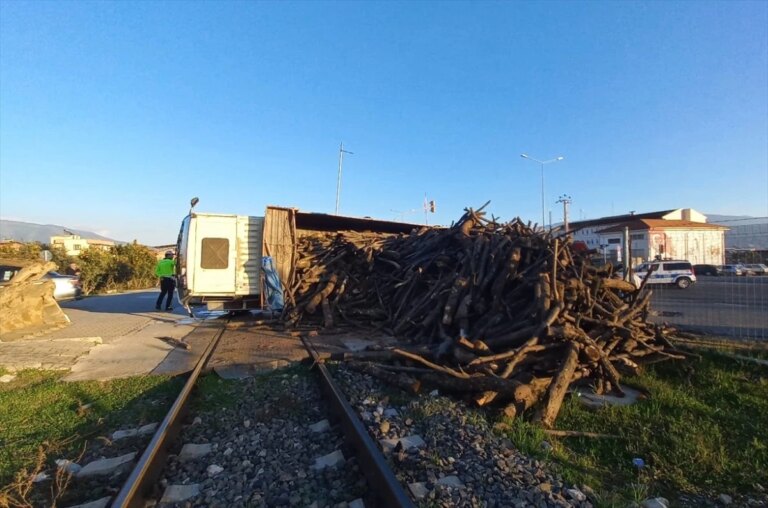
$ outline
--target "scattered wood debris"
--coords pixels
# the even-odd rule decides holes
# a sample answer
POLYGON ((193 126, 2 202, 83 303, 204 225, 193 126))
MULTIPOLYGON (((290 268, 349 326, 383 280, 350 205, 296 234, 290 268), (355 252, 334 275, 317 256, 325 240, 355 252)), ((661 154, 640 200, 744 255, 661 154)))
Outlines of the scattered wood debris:
POLYGON ((378 328, 408 341, 414 346, 390 351, 390 362, 360 362, 356 367, 407 390, 417 391, 425 384, 470 396, 477 405, 500 404, 511 418, 534 406, 533 418, 549 428, 553 425, 568 387, 575 382, 593 383, 598 394, 614 391, 621 395, 620 372, 636 373, 640 364, 686 357, 668 341, 669 329, 647 322, 651 291, 615 277, 613 266, 594 267, 586 256, 571 248, 571 238, 542 232, 517 219, 505 224, 485 217, 484 208, 469 210, 450 228, 425 227, 408 234, 305 232, 299 239, 293 280, 288 288, 290 305, 282 317, 291 325, 307 322, 321 322, 327 329, 344 323, 378 328))

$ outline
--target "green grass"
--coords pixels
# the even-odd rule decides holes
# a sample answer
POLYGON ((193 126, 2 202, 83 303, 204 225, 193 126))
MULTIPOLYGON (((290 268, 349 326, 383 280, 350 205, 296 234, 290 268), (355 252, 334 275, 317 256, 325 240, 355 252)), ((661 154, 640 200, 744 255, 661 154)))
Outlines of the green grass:
POLYGON ((66 383, 59 381, 63 374, 47 371, 28 370, 19 372, 15 381, 0 386, 0 486, 6 486, 13 482, 17 474, 33 471, 42 455, 49 466, 58 458, 76 459, 87 441, 108 435, 114 430, 160 421, 183 384, 183 380, 164 376, 136 377, 105 382, 86 382, 66 383))
POLYGON ((700 360, 658 364, 640 376, 625 379, 625 384, 634 386, 648 394, 648 398, 630 406, 590 410, 571 397, 565 402, 556 423, 556 428, 621 435, 622 439, 578 438, 550 438, 539 428, 521 421, 504 421, 510 426, 503 430, 522 450, 540 456, 548 456, 569 481, 588 485, 602 494, 603 503, 611 504, 635 500, 647 493, 672 495, 681 492, 715 495, 720 492, 751 493, 755 482, 768 486, 768 367, 729 358, 714 352, 704 352, 700 360), (639 471, 631 464, 634 457, 642 458, 647 466, 639 471), (546 452, 541 444, 545 439, 554 446, 546 452))

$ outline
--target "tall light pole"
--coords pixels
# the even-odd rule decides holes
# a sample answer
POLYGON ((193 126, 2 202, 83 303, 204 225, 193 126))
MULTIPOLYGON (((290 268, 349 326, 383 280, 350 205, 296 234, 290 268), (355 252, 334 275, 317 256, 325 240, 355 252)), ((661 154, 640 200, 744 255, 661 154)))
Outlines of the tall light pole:
POLYGON ((339 204, 341 181, 343 161, 343 157, 345 153, 350 154, 354 153, 343 149, 343 143, 341 141, 339 151, 339 164, 337 180, 336 202, 335 209, 335 214, 338 215, 339 213, 339 204))
POLYGON ((520 156, 524 158, 540 164, 541 172, 541 192, 542 214, 542 229, 544 229, 546 224, 545 217, 545 204, 544 181, 544 165, 547 164, 563 160, 565 157, 561 156, 551 159, 542 161, 534 158, 524 153, 520 156))
POLYGON ((563 215, 564 231, 567 235, 569 231, 568 220, 568 206, 571 202, 571 196, 564 194, 556 201, 563 204, 563 215))

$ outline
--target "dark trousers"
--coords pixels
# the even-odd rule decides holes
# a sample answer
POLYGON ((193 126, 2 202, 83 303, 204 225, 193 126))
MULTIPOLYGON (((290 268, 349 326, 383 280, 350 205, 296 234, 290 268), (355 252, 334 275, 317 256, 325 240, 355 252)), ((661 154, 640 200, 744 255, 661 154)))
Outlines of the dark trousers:
POLYGON ((175 286, 175 279, 171 277, 163 277, 160 284, 161 292, 157 300, 156 304, 156 308, 159 309, 161 308, 162 300, 167 293, 166 309, 171 309, 171 303, 175 286))

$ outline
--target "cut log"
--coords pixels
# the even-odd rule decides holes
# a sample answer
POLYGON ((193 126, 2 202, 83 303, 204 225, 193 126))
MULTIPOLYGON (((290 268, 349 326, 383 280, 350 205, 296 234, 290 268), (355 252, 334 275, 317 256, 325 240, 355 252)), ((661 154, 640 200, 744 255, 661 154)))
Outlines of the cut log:
POLYGON ((568 347, 560 370, 549 387, 543 409, 536 419, 541 422, 544 427, 551 428, 555 421, 559 412, 564 397, 574 375, 577 364, 579 347, 573 341, 568 347))

